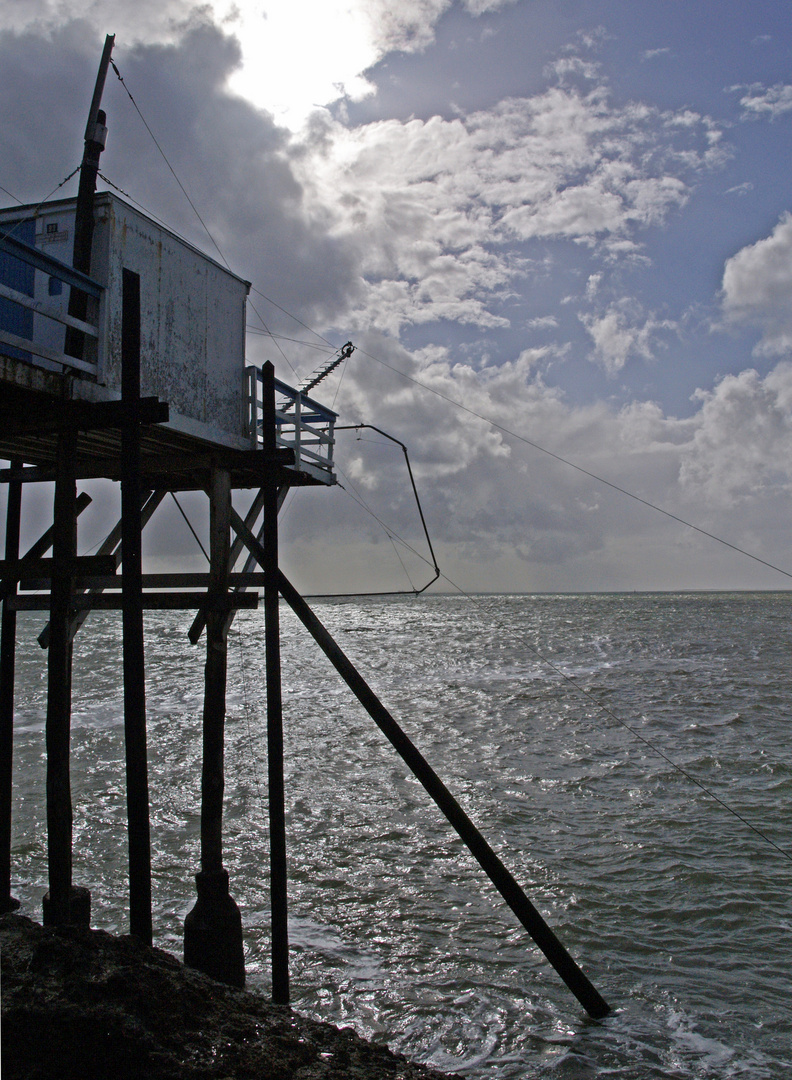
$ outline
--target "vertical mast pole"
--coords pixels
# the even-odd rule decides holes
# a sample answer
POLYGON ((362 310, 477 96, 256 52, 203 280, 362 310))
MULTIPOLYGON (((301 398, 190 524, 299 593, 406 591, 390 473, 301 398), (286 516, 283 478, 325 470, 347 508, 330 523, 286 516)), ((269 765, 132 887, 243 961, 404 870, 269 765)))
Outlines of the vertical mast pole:
MULTIPOLYGON (((84 149, 81 167, 75 216, 73 257, 72 262, 74 268, 86 274, 90 273, 92 244, 94 228, 94 197, 99 166, 99 160, 106 143, 105 113, 100 109, 101 100, 114 42, 114 35, 107 35, 105 42, 88 117, 84 139, 84 149)), ((82 358, 85 336, 82 332, 70 327, 66 332, 64 352, 69 355, 82 358)), ((84 321, 87 314, 88 297, 81 291, 72 287, 69 298, 69 314, 84 321)))
POLYGON ((88 275, 91 265, 91 247, 94 227, 93 204, 100 157, 106 141, 105 115, 100 108, 101 101, 114 43, 114 34, 106 37, 88 117, 84 138, 84 150, 80 173, 75 223, 73 267, 88 275))

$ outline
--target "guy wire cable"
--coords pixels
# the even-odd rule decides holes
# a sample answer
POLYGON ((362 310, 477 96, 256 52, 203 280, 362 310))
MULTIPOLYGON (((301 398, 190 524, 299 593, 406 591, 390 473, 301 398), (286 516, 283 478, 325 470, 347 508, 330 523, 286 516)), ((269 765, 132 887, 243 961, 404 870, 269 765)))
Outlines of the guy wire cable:
MULTIPOLYGON (((43 206, 51 199, 53 195, 80 171, 81 165, 79 165, 69 174, 46 196, 36 205, 30 213, 28 217, 34 217, 43 206)), ((0 238, 4 239, 11 236, 16 228, 21 222, 16 220, 10 228, 0 233, 0 238)), ((18 199, 4 188, 1 189, 22 205, 26 205, 18 199)))
POLYGON ((179 510, 190 531, 198 544, 208 563, 212 563, 202 543, 190 521, 178 500, 174 492, 171 491, 170 494, 179 510))
POLYGON ((499 431, 535 449, 651 509, 775 571, 792 579, 792 573, 704 529, 612 482, 599 475, 594 473, 533 441, 498 422, 468 407, 450 396, 407 374, 394 366, 359 347, 358 351, 422 389, 434 394, 455 407, 484 422, 499 431))
MULTIPOLYGON (((315 598, 339 598, 345 595, 353 596, 420 595, 441 575, 418 494, 410 463, 407 449, 404 443, 374 425, 362 424, 336 426, 334 431, 345 430, 359 430, 365 428, 374 431, 400 446, 403 452, 414 497, 428 547, 432 557, 432 564, 421 555, 422 560, 433 567, 434 575, 428 582, 419 589, 415 588, 409 573, 396 548, 394 541, 394 536, 411 551, 415 550, 393 531, 371 509, 357 490, 353 496, 343 485, 339 485, 345 493, 362 507, 383 528, 391 543, 407 578, 411 586, 411 590, 381 590, 374 592, 343 594, 310 594, 315 598)), ((349 487, 355 487, 351 480, 336 463, 335 468, 343 475, 349 487)))
POLYGON ((0 185, 0 191, 1 191, 16 202, 21 205, 25 205, 24 202, 2 185, 0 185))
MULTIPOLYGON (((422 389, 432 393, 468 414, 480 419, 501 432, 541 452, 647 507, 782 575, 792 579, 792 573, 702 528, 571 461, 488 417, 464 405, 455 399, 409 375, 387 362, 359 347, 358 351, 422 389)), ((167 158, 120 73, 115 61, 111 57, 110 64, 166 164, 224 263, 230 269, 230 265, 167 158)), ((330 341, 258 289, 250 289, 293 319, 318 338, 331 345, 330 341)), ((79 170, 79 166, 54 189, 62 186, 79 170)), ((279 350, 289 366, 295 371, 283 352, 279 350)), ((260 315, 256 313, 266 330, 266 325, 260 315)))
POLYGON ((230 266, 225 256, 207 226, 168 159, 143 114, 135 99, 128 88, 114 60, 110 58, 110 63, 118 80, 121 84, 172 175, 188 202, 226 267, 230 270, 230 266))
MULTIPOLYGON (((432 393, 459 409, 483 421, 504 434, 516 439, 590 478, 677 522, 758 563, 791 579, 792 573, 734 544, 639 496, 625 488, 594 473, 486 416, 466 406, 450 396, 409 375, 378 357, 359 347, 358 351, 422 389, 432 393)), ((229 264, 169 162, 117 68, 115 62, 111 58, 110 63, 150 135, 214 246, 229 269, 229 264)), ((331 342, 258 289, 252 290, 330 346, 331 342)), ((280 349, 282 355, 294 372, 293 367, 280 349)), ((256 312, 266 330, 266 325, 260 315, 256 312)))
MULTIPOLYGON (((610 708, 598 700, 594 693, 586 688, 549 658, 526 638, 519 636, 519 643, 526 646, 540 661, 561 678, 596 709, 622 727, 647 746, 658 756, 773 848, 792 863, 792 854, 774 841, 761 829, 753 824, 722 798, 716 794, 610 708)), ((439 576, 468 601, 477 604, 483 603, 482 598, 468 592, 441 570, 439 576)), ((407 595, 411 594, 402 592, 373 594, 367 593, 324 595, 320 598, 334 599, 348 596, 407 595)), ((429 560, 394 531, 393 535, 414 554, 429 565, 429 560)), ((358 502, 388 531, 388 527, 375 516, 363 502, 358 502)), ((514 630, 509 633, 513 640, 518 640, 518 636, 514 630)))

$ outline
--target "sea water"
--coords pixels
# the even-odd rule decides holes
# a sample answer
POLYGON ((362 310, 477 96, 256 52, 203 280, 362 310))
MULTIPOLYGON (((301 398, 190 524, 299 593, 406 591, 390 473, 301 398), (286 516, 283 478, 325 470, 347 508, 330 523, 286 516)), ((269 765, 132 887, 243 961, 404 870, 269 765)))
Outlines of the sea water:
MULTIPOLYGON (((791 852, 792 593, 359 598, 317 601, 314 609, 484 834, 614 1011, 604 1022, 591 1021, 532 943, 444 819, 288 609, 281 607, 292 1004, 301 1012, 345 1026, 446 1071, 479 1078, 764 1078, 789 1076, 792 1069, 792 861, 771 844, 791 852)), ((183 918, 195 900, 193 875, 199 866, 200 763, 204 646, 188 644, 189 614, 147 614, 147 684, 155 943, 180 955, 183 918)), ((95 612, 78 635, 75 651, 72 738, 74 881, 92 892, 94 926, 118 933, 128 931, 120 615, 95 612)), ((229 637, 224 856, 243 921, 249 986, 269 992, 268 851, 263 611, 239 614, 229 637)), ((45 775, 46 657, 34 641, 45 616, 19 614, 12 873, 22 913, 39 919, 46 884, 45 775)))

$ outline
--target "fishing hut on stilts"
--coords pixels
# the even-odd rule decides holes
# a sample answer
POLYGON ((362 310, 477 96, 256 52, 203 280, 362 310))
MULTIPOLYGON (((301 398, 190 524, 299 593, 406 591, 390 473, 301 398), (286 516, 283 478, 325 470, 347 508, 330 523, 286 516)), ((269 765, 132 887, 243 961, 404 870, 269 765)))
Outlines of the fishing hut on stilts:
POLYGON ((524 927, 590 1015, 601 1018, 610 1010, 466 814, 278 567, 278 510, 290 487, 335 484, 333 457, 336 414, 308 395, 275 379, 273 365, 245 366, 245 304, 250 285, 112 194, 95 194, 98 163, 105 139, 105 118, 99 106, 114 39, 107 39, 89 116, 78 197, 0 212, 0 456, 10 463, 0 474, 7 489, 5 552, 0 564, 0 911, 14 911, 11 862, 12 778, 16 612, 46 609, 50 618, 38 641, 47 651, 46 769, 48 889, 43 901, 44 924, 90 926, 91 897, 72 876, 72 808, 69 767, 72 641, 92 609, 121 610, 129 866, 130 932, 152 943, 152 894, 145 700, 144 610, 194 610, 189 636, 194 645, 206 634, 199 870, 195 876, 197 897, 184 926, 184 962, 232 986, 245 982, 241 917, 222 861, 223 769, 228 630, 237 610, 256 607, 264 590, 273 1001, 289 1002, 286 846, 278 602, 286 601, 466 844, 524 927), (209 496, 209 572, 144 574, 141 533, 167 494, 200 490, 209 496), (91 499, 77 485, 92 478, 120 483, 122 514, 95 555, 78 555, 78 518, 91 499), (24 553, 20 549, 21 510, 25 488, 47 482, 54 486, 52 525, 24 553), (244 517, 234 508, 233 493, 255 492, 244 517))

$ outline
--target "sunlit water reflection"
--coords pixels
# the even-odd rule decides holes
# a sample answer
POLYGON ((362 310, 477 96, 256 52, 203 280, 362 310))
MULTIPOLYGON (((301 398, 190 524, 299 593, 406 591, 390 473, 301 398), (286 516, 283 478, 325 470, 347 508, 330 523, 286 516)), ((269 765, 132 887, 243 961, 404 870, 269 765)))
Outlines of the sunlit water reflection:
MULTIPOLYGON (((302 1012, 345 1025, 442 1069, 480 1078, 555 1077, 761 1078, 787 1076, 792 1065, 790 862, 641 741, 646 739, 783 847, 792 848, 788 833, 792 764, 789 747, 791 596, 784 594, 374 599, 320 602, 317 612, 481 829, 616 1012, 603 1023, 590 1022, 531 943, 429 800, 286 608, 281 609, 293 1004, 302 1012), (571 675, 591 696, 578 695, 563 678, 571 675), (627 731, 597 701, 630 725, 627 731)), ((187 643, 188 615, 147 615, 147 690, 156 943, 180 954, 182 920, 194 901, 192 876, 198 865, 203 650, 187 643)), ((96 613, 79 635, 75 659, 72 764, 75 882, 92 889, 93 925, 121 933, 128 927, 119 615, 96 613)), ((233 894, 242 911, 250 985, 268 990, 269 968, 263 612, 240 614, 230 637, 224 836, 233 894)), ((20 614, 15 755, 14 892, 37 919, 46 882, 44 783, 45 656, 34 641, 43 617, 20 614)))

